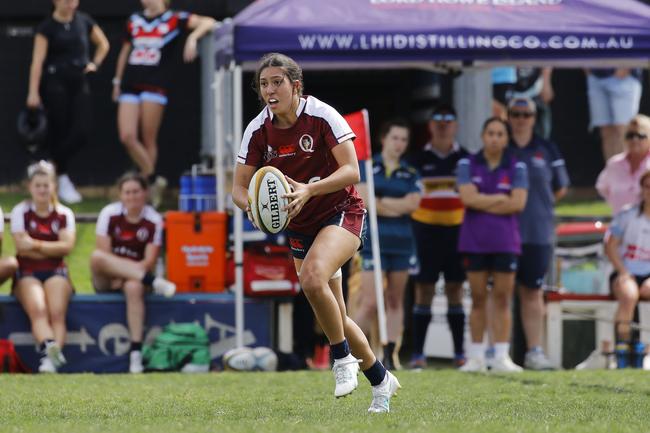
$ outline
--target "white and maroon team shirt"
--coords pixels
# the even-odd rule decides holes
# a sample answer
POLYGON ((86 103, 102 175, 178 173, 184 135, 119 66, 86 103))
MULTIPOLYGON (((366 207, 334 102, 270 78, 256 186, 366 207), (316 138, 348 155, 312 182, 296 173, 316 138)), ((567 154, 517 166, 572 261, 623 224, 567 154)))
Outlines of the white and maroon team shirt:
MULTIPOLYGON (((65 229, 71 232, 75 232, 75 220, 73 212, 66 206, 59 204, 51 206, 49 215, 41 217, 36 214, 34 206, 31 201, 23 201, 14 207, 11 213, 11 233, 17 233, 26 232, 31 238, 44 241, 58 241, 60 231, 65 229)), ((37 272, 42 271, 52 271, 64 267, 63 257, 56 257, 40 259, 29 258, 18 255, 17 258, 19 265, 21 271, 37 272)))
POLYGON ((146 247, 149 242, 159 247, 162 242, 162 231, 163 221, 161 215, 148 205, 143 208, 140 219, 137 223, 132 223, 126 220, 126 210, 121 202, 114 202, 103 208, 99 215, 96 227, 96 235, 109 237, 111 241, 111 250, 116 255, 138 261, 144 258, 146 247))
MULTIPOLYGON (((294 180, 301 183, 315 182, 330 175, 339 168, 338 164, 331 151, 336 145, 356 137, 344 118, 332 107, 311 96, 304 96, 300 100, 296 113, 298 117, 296 122, 292 127, 285 129, 276 128, 272 123, 273 113, 266 106, 259 115, 251 121, 245 131, 237 159, 239 163, 255 167, 268 166, 275 167, 294 180)), ((363 212, 363 202, 352 184, 344 189, 324 195, 313 197, 307 202, 299 214, 291 220, 288 229, 303 234, 314 235, 326 221, 342 211, 354 211, 363 212)))

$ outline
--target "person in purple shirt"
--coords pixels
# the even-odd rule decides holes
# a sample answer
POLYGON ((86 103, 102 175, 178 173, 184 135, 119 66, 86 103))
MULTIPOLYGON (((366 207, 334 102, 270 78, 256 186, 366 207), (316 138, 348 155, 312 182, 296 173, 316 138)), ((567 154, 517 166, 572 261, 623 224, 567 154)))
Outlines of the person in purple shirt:
POLYGON ((481 152, 459 161, 457 179, 460 197, 466 208, 465 217, 461 226, 459 238, 459 250, 463 256, 472 295, 472 310, 470 316, 470 331, 472 339, 469 349, 467 363, 459 370, 469 372, 486 371, 484 337, 487 326, 487 315, 488 281, 491 276, 491 294, 494 308, 491 312, 491 332, 494 340, 495 358, 491 365, 492 371, 507 372, 521 372, 521 368, 512 362, 509 355, 511 319, 510 302, 513 295, 517 258, 521 251, 518 215, 524 208, 527 199, 528 175, 525 163, 518 161, 507 146, 510 138, 509 127, 504 120, 494 117, 485 121, 482 131, 483 148, 481 152))

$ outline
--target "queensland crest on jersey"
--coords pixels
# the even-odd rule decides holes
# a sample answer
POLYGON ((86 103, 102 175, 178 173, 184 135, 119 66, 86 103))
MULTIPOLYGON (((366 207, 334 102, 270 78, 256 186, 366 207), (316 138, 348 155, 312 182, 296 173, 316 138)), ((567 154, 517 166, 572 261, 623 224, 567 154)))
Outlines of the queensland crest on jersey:
POLYGON ((144 242, 148 239, 149 235, 149 232, 147 228, 146 227, 142 227, 137 230, 136 236, 139 241, 144 242))
POLYGON ((313 138, 309 135, 305 134, 300 137, 299 144, 300 148, 305 152, 311 153, 314 152, 314 142, 313 138))

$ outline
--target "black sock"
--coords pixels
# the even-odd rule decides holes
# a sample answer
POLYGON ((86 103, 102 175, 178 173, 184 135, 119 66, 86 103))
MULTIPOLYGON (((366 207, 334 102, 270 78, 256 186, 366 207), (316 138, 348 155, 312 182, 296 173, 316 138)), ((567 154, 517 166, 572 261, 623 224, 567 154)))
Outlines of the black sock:
POLYGON ((336 344, 331 344, 330 346, 332 355, 334 359, 340 359, 345 357, 350 354, 350 351, 347 339, 345 339, 341 342, 336 344))
POLYGON ((45 354, 47 346, 55 342, 51 339, 46 339, 40 344, 39 349, 42 354, 45 354))
POLYGON ((153 282, 155 278, 155 275, 150 272, 146 272, 141 281, 145 286, 152 286, 153 282))
POLYGON ((393 352, 394 354, 396 344, 393 342, 389 342, 383 347, 384 359, 385 360, 391 360, 392 362, 393 352))
POLYGON ((142 347, 142 342, 137 342, 131 341, 131 345, 130 350, 131 352, 136 351, 141 351, 142 347))
POLYGON ((455 354, 460 355, 464 354, 464 339, 465 317, 464 309, 461 303, 457 305, 449 305, 447 312, 447 319, 452 336, 455 354))
POLYGON ((413 347, 412 351, 414 355, 422 355, 426 334, 432 316, 430 306, 416 304, 413 308, 413 347))
POLYGON ((372 386, 378 385, 383 381, 386 374, 386 370, 382 363, 377 360, 369 369, 363 371, 364 374, 369 381, 372 386))

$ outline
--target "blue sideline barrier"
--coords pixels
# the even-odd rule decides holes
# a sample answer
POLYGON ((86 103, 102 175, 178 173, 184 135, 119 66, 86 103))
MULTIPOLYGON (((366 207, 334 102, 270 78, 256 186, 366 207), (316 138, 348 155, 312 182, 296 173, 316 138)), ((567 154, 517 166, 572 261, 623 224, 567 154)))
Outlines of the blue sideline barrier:
MULTIPOLYGON (((130 342, 126 321, 126 310, 124 297, 120 294, 101 294, 97 295, 75 295, 70 303, 67 316, 68 337, 63 352, 68 362, 60 371, 71 372, 119 373, 128 371, 128 354, 130 342)), ((210 337, 210 352, 213 363, 229 349, 235 346, 234 296, 230 294, 181 294, 169 299, 154 295, 147 296, 146 301, 145 343, 152 341, 165 325, 174 322, 195 322, 204 327, 210 337)), ((39 357, 27 317, 19 303, 12 296, 0 296, 0 339, 12 339, 21 358, 34 371, 38 368, 39 357)), ((243 343, 248 346, 272 346, 274 302, 266 299, 246 299, 244 305, 246 321, 243 343)))

